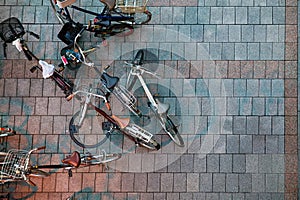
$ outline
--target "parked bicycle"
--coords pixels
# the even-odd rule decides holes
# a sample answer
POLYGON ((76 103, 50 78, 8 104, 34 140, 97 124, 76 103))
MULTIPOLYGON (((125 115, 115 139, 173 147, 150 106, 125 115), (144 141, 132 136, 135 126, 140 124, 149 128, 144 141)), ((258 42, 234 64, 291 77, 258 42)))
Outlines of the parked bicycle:
POLYGON ((128 75, 126 84, 129 91, 132 90, 133 87, 136 82, 137 78, 138 79, 147 97, 148 101, 148 107, 151 109, 155 116, 159 121, 161 125, 164 130, 177 145, 182 147, 184 146, 184 142, 176 126, 171 119, 168 113, 169 108, 169 104, 160 102, 157 98, 155 99, 154 97, 147 86, 147 85, 143 77, 143 74, 147 74, 151 75, 155 77, 159 77, 158 75, 142 67, 144 59, 144 52, 143 50, 139 50, 136 54, 132 62, 125 62, 126 66, 130 68, 129 75, 128 75), (132 75, 133 76, 135 77, 131 80, 132 75))
MULTIPOLYGON (((80 110, 74 114, 69 124, 69 129, 70 135, 73 141, 78 145, 84 148, 93 148, 98 146, 104 143, 111 134, 116 131, 119 131, 133 140, 137 146, 141 145, 142 146, 152 150, 156 150, 160 149, 160 145, 154 138, 153 134, 152 134, 139 126, 135 124, 130 122, 130 118, 120 118, 114 115, 109 115, 103 110, 98 105, 102 103, 96 100, 103 99, 109 111, 110 110, 110 106, 106 96, 104 95, 98 94, 93 91, 93 88, 88 87, 86 90, 78 90, 73 93, 73 96, 80 95, 83 100, 80 106, 80 110), (107 134, 103 135, 99 134, 101 128, 107 134), (99 121, 94 119, 100 118, 99 121), (100 129, 100 122, 102 122, 100 129)), ((112 88, 118 82, 109 82, 112 88)), ((111 78, 110 81, 114 81, 111 78)))
MULTIPOLYGON (((40 66, 35 66, 31 68, 31 72, 33 72, 37 69, 41 70, 44 78, 51 78, 63 91, 67 98, 71 93, 72 95, 73 87, 73 83, 65 78, 59 73, 60 71, 55 69, 55 66, 39 59, 30 51, 28 47, 24 38, 23 37, 26 32, 21 22, 16 18, 12 17, 7 19, 0 23, 0 36, 4 43, 3 45, 5 50, 7 43, 11 43, 21 52, 23 51, 27 59, 30 60, 33 58, 38 61, 40 66)), ((26 31, 28 32, 32 35, 38 39, 40 36, 30 31, 26 31)), ((3 52, 5 52, 5 58, 6 56, 6 51, 3 52)))
MULTIPOLYGON (((103 10, 99 13, 84 9, 77 6, 73 5, 77 0, 50 0, 51 6, 56 16, 61 24, 68 24, 69 27, 76 24, 82 26, 86 30, 94 33, 96 37, 101 37, 104 39, 109 36, 124 33, 125 35, 133 33, 133 25, 138 24, 144 24, 150 21, 152 15, 150 11, 148 11, 146 7, 148 0, 100 0, 100 2, 104 4, 103 10), (82 12, 88 14, 95 16, 94 20, 89 20, 88 24, 83 24, 79 22, 75 22, 69 10, 69 8, 74 11, 82 12)), ((74 15, 77 13, 75 12, 74 15)))
POLYGON ((72 169, 76 169, 89 166, 96 165, 105 164, 117 160, 121 157, 121 154, 114 154, 116 153, 108 154, 103 150, 99 155, 93 155, 88 153, 81 155, 79 152, 75 151, 73 153, 62 160, 62 164, 52 165, 35 165, 31 163, 30 159, 33 152, 40 150, 45 149, 45 146, 36 148, 29 151, 21 150, 10 150, 7 152, 0 152, 0 163, 1 167, 0 176, 0 184, 19 181, 24 181, 33 186, 36 184, 29 179, 32 177, 46 177, 51 174, 40 169, 64 169, 68 171, 69 178, 72 176, 72 169))

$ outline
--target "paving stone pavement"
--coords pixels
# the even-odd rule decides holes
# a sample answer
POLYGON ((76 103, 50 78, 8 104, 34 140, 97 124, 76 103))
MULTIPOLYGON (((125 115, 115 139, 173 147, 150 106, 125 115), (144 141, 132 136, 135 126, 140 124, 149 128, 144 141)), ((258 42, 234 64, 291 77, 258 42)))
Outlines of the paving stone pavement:
MULTIPOLYGON (((112 134, 110 140, 105 142, 99 147, 87 150, 97 154, 102 148, 109 152, 119 152, 124 154, 121 159, 108 165, 106 170, 103 166, 74 170, 73 177, 69 178, 67 172, 60 170, 45 179, 32 178, 37 187, 29 186, 25 183, 8 184, 0 187, 3 194, 10 192, 13 199, 125 199, 139 200, 162 199, 170 200, 181 199, 298 199, 298 148, 298 115, 299 111, 298 88, 298 1, 294 0, 165 0, 157 1, 149 0, 148 8, 153 14, 149 24, 136 28, 131 35, 123 37, 112 37, 107 40, 108 46, 102 45, 100 38, 95 38, 92 34, 85 32, 80 40, 85 47, 100 43, 99 49, 87 57, 98 65, 112 64, 109 73, 120 77, 123 85, 127 77, 126 69, 122 68, 124 61, 131 60, 139 48, 146 51, 146 67, 160 75, 160 80, 147 75, 146 82, 159 99, 170 104, 170 114, 176 123, 185 143, 185 147, 177 147, 161 129, 157 121, 152 120, 145 127, 153 133, 162 146, 159 151, 149 151, 140 146, 136 148, 132 140, 117 134, 112 134)), ((43 79, 41 71, 31 73, 29 69, 37 62, 26 60, 25 56, 17 51, 12 45, 8 44, 6 60, 3 56, 3 49, 0 50, 0 125, 13 127, 19 134, 3 140, 2 147, 28 150, 40 146, 46 145, 46 149, 40 152, 36 160, 41 164, 57 164, 63 158, 75 150, 84 151, 70 139, 68 132, 69 121, 79 107, 79 100, 66 101, 63 92, 49 79, 43 79)), ((0 0, 0 21, 13 16, 19 18, 26 28, 41 35, 39 40, 27 35, 28 47, 40 58, 56 64, 60 63, 60 50, 66 45, 56 37, 61 27, 51 10, 49 0, 0 0)), ((83 65, 76 73, 67 69, 62 74, 79 85, 86 77, 90 83, 96 84, 98 79, 94 70, 83 65)), ((95 11, 102 11, 103 5, 97 0, 77 0, 76 5, 95 11)), ((138 99, 138 106, 143 112, 148 112, 147 101, 138 84, 133 89, 138 99)), ((120 116, 128 116, 128 112, 113 98, 113 113, 120 116)), ((76 13, 73 18, 81 22, 86 21, 93 16, 76 13)))

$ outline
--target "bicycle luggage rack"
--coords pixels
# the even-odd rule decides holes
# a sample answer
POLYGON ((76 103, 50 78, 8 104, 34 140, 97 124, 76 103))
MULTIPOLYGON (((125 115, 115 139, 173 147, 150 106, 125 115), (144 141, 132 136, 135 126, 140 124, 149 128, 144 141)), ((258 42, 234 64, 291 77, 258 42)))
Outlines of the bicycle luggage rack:
POLYGON ((146 7, 148 0, 117 0, 116 3, 116 7, 120 9, 124 13, 132 14, 130 13, 142 13, 146 11, 146 7))
POLYGON ((27 168, 29 156, 28 151, 22 150, 9 150, 6 156, 0 172, 0 180, 3 180, 3 178, 7 177, 15 179, 18 179, 23 178, 23 173, 21 173, 28 169, 27 168))

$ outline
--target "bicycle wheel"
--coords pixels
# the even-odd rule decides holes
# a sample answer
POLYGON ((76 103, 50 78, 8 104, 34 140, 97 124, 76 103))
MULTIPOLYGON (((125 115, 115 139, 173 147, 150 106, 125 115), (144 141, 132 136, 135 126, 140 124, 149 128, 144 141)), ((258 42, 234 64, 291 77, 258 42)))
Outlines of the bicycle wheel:
POLYGON ((90 165, 94 165, 103 164, 117 160, 121 158, 121 154, 117 153, 111 153, 109 154, 105 154, 107 155, 102 154, 98 155, 93 155, 83 156, 81 159, 81 163, 83 164, 90 165))
POLYGON ((138 140, 138 143, 142 146, 151 150, 158 150, 160 149, 160 145, 156 140, 152 138, 148 143, 144 142, 145 141, 138 140))
POLYGON ((168 115, 166 118, 164 130, 167 132, 170 137, 175 143, 176 144, 181 147, 185 146, 184 145, 184 142, 180 134, 179 133, 177 128, 173 122, 168 115))
POLYGON ((59 9, 57 5, 56 4, 57 0, 49 0, 50 2, 50 3, 52 10, 57 18, 60 24, 63 25, 68 21, 67 17, 63 14, 63 9, 59 9))
POLYGON ((32 169, 29 175, 31 177, 41 177, 42 178, 50 176, 50 173, 37 169, 32 169))
POLYGON ((82 110, 79 111, 74 114, 70 121, 69 126, 69 133, 72 140, 79 146, 83 148, 94 148, 99 146, 106 142, 107 138, 108 139, 107 135, 104 134, 104 130, 102 128, 102 122, 104 122, 104 117, 98 114, 94 109, 90 108, 86 109, 86 113, 82 115, 82 110), (82 121, 81 125, 79 125, 79 120, 83 120, 82 121))
POLYGON ((134 16, 134 20, 135 24, 142 25, 147 23, 151 20, 152 16, 151 12, 147 10, 142 13, 135 13, 134 16))

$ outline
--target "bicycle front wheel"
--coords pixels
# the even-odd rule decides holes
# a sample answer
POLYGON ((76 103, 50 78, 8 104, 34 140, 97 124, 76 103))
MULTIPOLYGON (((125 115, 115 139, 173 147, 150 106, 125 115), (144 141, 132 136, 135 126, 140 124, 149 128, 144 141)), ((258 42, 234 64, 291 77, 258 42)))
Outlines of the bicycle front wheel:
POLYGON ((184 142, 180 134, 179 133, 177 128, 173 122, 170 118, 171 117, 167 116, 165 122, 165 126, 164 128, 165 130, 173 141, 174 141, 174 143, 181 147, 185 146, 184 145, 184 142))
POLYGON ((50 176, 50 173, 37 169, 32 169, 29 175, 31 177, 38 177, 42 178, 50 176))
POLYGON ((134 18, 135 24, 140 25, 146 24, 147 23, 151 20, 152 16, 151 12, 147 10, 142 13, 136 13, 134 14, 134 18))
POLYGON ((121 158, 121 154, 117 153, 111 153, 107 154, 93 155, 84 156, 81 158, 81 162, 82 164, 91 165, 95 165, 104 164, 110 162, 115 161, 121 158))
POLYGON ((69 126, 69 133, 72 140, 79 146, 83 148, 94 148, 99 146, 106 142, 106 140, 109 138, 104 134, 104 130, 102 128, 102 122, 104 122, 104 117, 98 114, 95 110, 96 109, 88 108, 85 113, 86 114, 82 114, 83 111, 79 111, 75 113, 70 121, 69 126))

